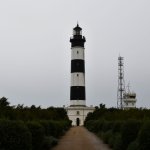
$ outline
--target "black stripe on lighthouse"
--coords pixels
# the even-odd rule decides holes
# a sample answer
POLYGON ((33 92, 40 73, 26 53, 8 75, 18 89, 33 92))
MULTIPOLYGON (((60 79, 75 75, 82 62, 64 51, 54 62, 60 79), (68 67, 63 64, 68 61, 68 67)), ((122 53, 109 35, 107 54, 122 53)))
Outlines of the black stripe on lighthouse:
POLYGON ((70 90, 70 100, 85 100, 85 87, 83 86, 72 86, 70 90))
POLYGON ((85 72, 84 61, 85 60, 76 59, 75 60, 71 60, 71 73, 77 72, 81 72, 84 73, 85 72))
POLYGON ((80 35, 76 35, 76 37, 75 35, 73 39, 70 39, 71 45, 71 47, 79 46, 84 47, 85 38, 80 35))

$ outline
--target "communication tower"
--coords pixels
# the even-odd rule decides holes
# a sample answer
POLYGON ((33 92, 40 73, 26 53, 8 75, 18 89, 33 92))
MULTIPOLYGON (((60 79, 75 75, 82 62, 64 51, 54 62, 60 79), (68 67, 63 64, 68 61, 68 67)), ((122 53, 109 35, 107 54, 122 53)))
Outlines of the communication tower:
POLYGON ((123 109, 123 96, 125 91, 125 87, 124 74, 124 61, 123 63, 124 59, 124 58, 120 56, 118 58, 118 84, 117 99, 117 108, 123 109))

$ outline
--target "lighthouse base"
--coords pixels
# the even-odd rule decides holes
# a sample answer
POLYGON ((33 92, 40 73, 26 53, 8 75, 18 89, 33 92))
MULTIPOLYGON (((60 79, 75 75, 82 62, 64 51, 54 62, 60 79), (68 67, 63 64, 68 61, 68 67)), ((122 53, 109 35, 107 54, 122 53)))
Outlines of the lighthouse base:
POLYGON ((69 106, 71 107, 67 107, 65 108, 67 112, 67 114, 69 118, 72 122, 72 125, 75 126, 80 126, 84 125, 85 118, 86 118, 88 113, 92 112, 96 109, 92 106, 90 107, 85 106, 81 107, 82 106, 69 106))

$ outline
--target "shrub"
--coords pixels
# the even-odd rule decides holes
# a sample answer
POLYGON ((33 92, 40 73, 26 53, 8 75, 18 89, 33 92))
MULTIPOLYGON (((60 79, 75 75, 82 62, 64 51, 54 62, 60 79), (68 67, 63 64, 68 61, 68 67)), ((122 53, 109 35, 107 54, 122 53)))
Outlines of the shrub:
POLYGON ((137 140, 134 140, 136 141, 131 142, 128 147, 127 150, 138 150, 138 147, 139 145, 137 140))
POLYGON ((48 136, 53 135, 51 134, 52 132, 51 126, 49 122, 50 121, 45 120, 43 120, 39 122, 43 127, 44 129, 45 135, 48 136))
POLYGON ((102 134, 103 135, 102 138, 107 145, 109 141, 109 139, 110 139, 112 135, 112 131, 110 130, 102 134))
POLYGON ((51 136, 49 137, 48 136, 44 137, 44 138, 42 146, 42 150, 49 150, 50 149, 58 143, 58 140, 55 138, 51 136))
POLYGON ((0 120, 0 149, 3 150, 31 150, 32 146, 32 142, 31 144, 32 139, 30 138, 32 138, 30 133, 28 129, 23 122, 19 121, 12 121, 4 120, 0 120))
POLYGON ((116 138, 116 134, 115 134, 112 132, 111 136, 109 138, 108 143, 111 148, 115 147, 114 146, 114 145, 116 138))
POLYGON ((122 125, 121 134, 122 141, 123 145, 122 146, 122 150, 126 150, 129 144, 136 139, 137 136, 141 126, 141 122, 136 120, 129 120, 122 125))
POLYGON ((65 133, 66 129, 67 131, 69 127, 70 129, 71 124, 70 121, 61 121, 47 120, 43 120, 39 122, 39 123, 43 126, 45 135, 48 136, 58 137, 65 133))
POLYGON ((122 124, 125 122, 121 121, 114 121, 114 123, 112 129, 113 133, 120 132, 122 124))
POLYGON ((94 129, 93 126, 95 121, 91 120, 89 120, 89 121, 85 123, 86 128, 90 131, 94 132, 93 129, 94 129))
POLYGON ((150 121, 146 121, 142 127, 139 133, 138 138, 139 146, 139 150, 149 150, 150 148, 150 121))
POLYGON ((102 130, 103 132, 107 132, 109 130, 113 128, 113 124, 115 124, 111 121, 104 121, 103 123, 102 130))
POLYGON ((35 150, 41 150, 43 141, 44 139, 44 128, 37 122, 35 122, 31 121, 33 122, 28 122, 27 125, 32 135, 32 149, 35 150))
POLYGON ((122 150, 122 145, 123 145, 121 137, 121 134, 117 133, 119 134, 116 134, 114 144, 113 148, 114 146, 114 150, 122 150))

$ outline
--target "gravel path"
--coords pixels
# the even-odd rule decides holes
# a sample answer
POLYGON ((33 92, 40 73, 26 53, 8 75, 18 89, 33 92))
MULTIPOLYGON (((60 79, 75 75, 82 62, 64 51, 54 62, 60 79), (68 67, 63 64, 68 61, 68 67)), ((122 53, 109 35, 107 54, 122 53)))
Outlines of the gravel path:
POLYGON ((102 144, 104 143, 97 137, 92 133, 87 130, 86 128, 82 127, 72 127, 60 140, 57 146, 52 149, 55 150, 111 150, 106 144, 102 144))

